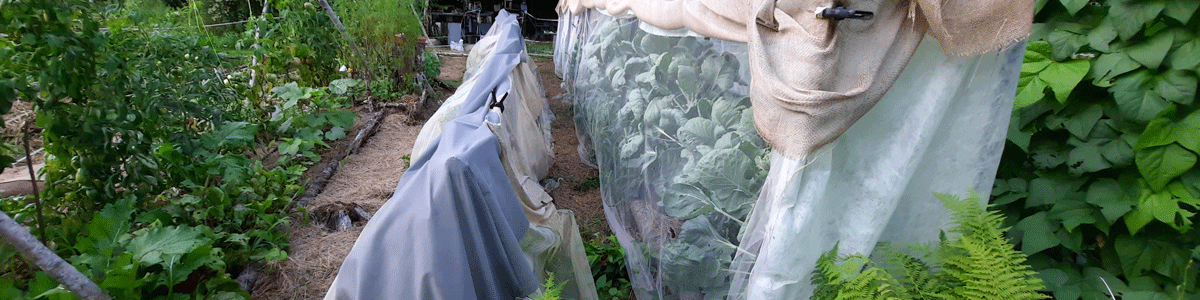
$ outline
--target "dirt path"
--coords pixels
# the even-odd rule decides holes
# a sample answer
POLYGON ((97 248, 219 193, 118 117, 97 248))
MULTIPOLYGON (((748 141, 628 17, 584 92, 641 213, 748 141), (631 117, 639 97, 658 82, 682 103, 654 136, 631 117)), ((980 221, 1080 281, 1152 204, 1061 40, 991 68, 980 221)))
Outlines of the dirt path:
MULTIPOLYGON (((324 191, 305 207, 309 210, 337 201, 358 204, 372 214, 390 198, 408 162, 407 157, 421 126, 405 125, 413 122, 396 115, 386 117, 379 131, 356 153, 346 158, 324 191)), ((260 276, 253 294, 253 299, 321 299, 334 278, 343 259, 349 252, 362 229, 361 223, 344 232, 332 232, 323 228, 316 222, 306 222, 296 215, 291 226, 291 245, 288 261, 268 265, 260 276)), ((550 171, 550 178, 563 178, 561 186, 550 193, 559 208, 574 210, 586 240, 594 233, 608 234, 608 227, 604 220, 599 190, 592 187, 598 172, 584 164, 579 159, 570 105, 559 100, 564 92, 558 85, 562 82, 553 73, 553 62, 548 59, 535 59, 556 119, 552 126, 556 161, 550 171)), ((465 62, 464 57, 443 57, 441 81, 460 82, 465 62)))

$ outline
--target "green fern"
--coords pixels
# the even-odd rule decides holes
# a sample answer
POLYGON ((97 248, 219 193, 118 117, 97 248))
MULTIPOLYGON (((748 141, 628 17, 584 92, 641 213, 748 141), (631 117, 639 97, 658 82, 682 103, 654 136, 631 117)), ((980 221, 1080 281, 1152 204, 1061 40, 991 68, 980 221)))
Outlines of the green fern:
POLYGON ((561 293, 566 283, 566 281, 561 282, 556 284, 556 281, 554 273, 548 271, 546 280, 542 286, 544 290, 541 296, 534 299, 537 300, 561 300, 561 293))
POLYGON ((1035 271, 1025 264, 1026 255, 1013 249, 1004 237, 1003 218, 999 213, 986 211, 980 204, 981 196, 974 192, 966 199, 944 194, 935 195, 951 212, 953 238, 943 238, 936 248, 927 252, 926 261, 882 243, 877 251, 885 260, 882 266, 859 254, 838 258, 837 247, 820 257, 812 282, 817 286, 811 299, 825 300, 854 299, 941 299, 945 300, 978 299, 1032 300, 1049 298, 1037 291, 1044 288, 1035 271))

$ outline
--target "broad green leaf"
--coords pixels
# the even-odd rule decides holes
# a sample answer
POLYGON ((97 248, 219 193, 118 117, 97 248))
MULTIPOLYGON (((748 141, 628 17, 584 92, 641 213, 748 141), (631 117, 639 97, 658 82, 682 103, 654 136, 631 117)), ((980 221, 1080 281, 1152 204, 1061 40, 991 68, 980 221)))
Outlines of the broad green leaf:
POLYGON ((342 111, 329 112, 325 113, 326 119, 330 124, 334 126, 348 128, 352 127, 355 119, 359 117, 356 113, 346 110, 340 110, 342 111))
POLYGON ((1134 162, 1135 154, 1131 146, 1123 139, 1116 139, 1102 145, 1100 150, 1103 156, 1115 167, 1121 168, 1129 165, 1134 162))
POLYGON ((1121 261, 1122 268, 1127 278, 1131 278, 1130 282, 1133 289, 1139 289, 1137 280, 1132 278, 1142 277, 1148 270, 1170 278, 1183 278, 1189 254, 1187 249, 1182 249, 1173 243, 1167 241, 1131 236, 1118 236, 1113 244, 1121 261))
POLYGON ((1093 83, 1098 86, 1105 87, 1110 86, 1114 83, 1110 82, 1116 77, 1137 69, 1142 66, 1123 52, 1114 53, 1102 54, 1095 62, 1092 71, 1093 83))
POLYGON ((747 211, 750 207, 752 199, 758 187, 755 182, 747 178, 747 169, 755 164, 740 149, 728 148, 726 149, 714 149, 706 154, 697 162, 698 166, 694 170, 698 172, 692 175, 697 176, 701 185, 711 194, 714 200, 718 200, 716 204, 719 208, 729 213, 736 211, 747 211))
POLYGON ((1015 96, 1014 105, 1014 109, 1020 109, 1031 105, 1045 98, 1045 90, 1048 86, 1047 83, 1038 77, 1032 77, 1028 84, 1023 86, 1018 87, 1017 95, 1015 96))
POLYGON ((1186 105, 1191 105, 1197 93, 1197 77, 1193 72, 1180 70, 1171 70, 1160 75, 1153 90, 1165 100, 1186 105))
POLYGON ((1200 197, 1200 170, 1192 170, 1179 177, 1185 189, 1191 193, 1191 196, 1195 198, 1200 197))
POLYGON ((1175 121, 1176 110, 1176 106, 1171 106, 1162 111, 1158 116, 1147 124, 1135 147, 1137 149, 1166 145, 1177 141, 1180 133, 1178 127, 1181 123, 1175 121))
POLYGON ((1200 71, 1196 69, 1200 66, 1200 39, 1194 39, 1181 45, 1172 52, 1167 60, 1168 65, 1177 70, 1191 70, 1200 71))
POLYGON ((694 66, 681 65, 678 69, 678 73, 676 74, 677 82, 681 91, 690 96, 694 96, 700 92, 700 87, 701 81, 697 70, 694 66))
POLYGON ((245 122, 227 122, 221 125, 219 130, 204 135, 202 139, 206 145, 204 146, 214 149, 226 147, 235 148, 245 147, 254 142, 254 136, 258 133, 258 129, 256 125, 245 122))
POLYGON ((1090 1, 1088 0, 1058 0, 1062 5, 1067 8, 1068 12, 1072 15, 1075 15, 1078 11, 1087 6, 1090 1))
POLYGON ((1165 192, 1160 192, 1156 193, 1148 193, 1143 196, 1135 210, 1152 216, 1157 220, 1163 223, 1176 227, 1175 220, 1176 215, 1180 212, 1180 208, 1173 196, 1165 192))
POLYGON ((1094 28, 1088 33, 1088 45, 1097 50, 1104 52, 1111 52, 1110 45, 1118 36, 1116 31, 1113 27, 1110 18, 1105 18, 1094 28))
POLYGON ((329 90, 336 95, 341 95, 346 93, 350 88, 358 85, 361 81, 357 79, 347 78, 343 78, 332 81, 329 86, 329 90))
POLYGON ((222 255, 220 249, 216 249, 212 248, 211 244, 201 244, 192 251, 186 254, 180 254, 164 255, 164 272, 163 276, 159 278, 159 282, 166 286, 173 286, 186 280, 192 272, 203 267, 207 267, 214 270, 220 271, 224 270, 225 266, 224 262, 220 258, 222 255))
POLYGON ((713 208, 712 201, 704 192, 701 188, 690 184, 677 183, 669 185, 664 192, 661 204, 663 212, 671 216, 683 219, 692 218, 698 215, 712 211, 713 208))
POLYGON ((1087 34, 1088 28, 1078 24, 1061 22, 1056 24, 1054 30, 1047 36, 1047 40, 1053 47, 1053 59, 1057 61, 1062 61, 1068 59, 1080 49, 1084 45, 1088 44, 1087 34))
POLYGON ((1088 142, 1078 145, 1069 152, 1066 163, 1071 174, 1076 175, 1095 172, 1111 168, 1112 166, 1107 159, 1104 158, 1101 149, 1101 144, 1109 142, 1102 140, 1090 140, 1088 142))
POLYGON ((1035 0, 1035 14, 1040 12, 1049 1, 1050 0, 1035 0))
POLYGON ((296 82, 291 82, 282 86, 271 89, 271 91, 275 96, 287 101, 290 105, 285 104, 283 109, 288 109, 294 106, 297 100, 311 98, 313 90, 312 88, 304 87, 299 87, 296 82))
POLYGON ((1054 230, 1059 225, 1049 220, 1045 212, 1038 212, 1019 221, 1013 228, 1022 232, 1021 251, 1028 255, 1031 255, 1061 244, 1061 241, 1054 235, 1054 230))
POLYGON ((1035 167, 1044 169, 1048 169, 1056 167, 1065 163, 1067 154, 1057 145, 1042 144, 1032 146, 1030 153, 1032 159, 1035 167))
POLYGON ((1061 220, 1062 228, 1070 232, 1080 225, 1085 224, 1095 224, 1105 218, 1101 215, 1099 210, 1081 200, 1071 199, 1072 200, 1061 201, 1055 204, 1053 208, 1050 212, 1052 218, 1061 220))
POLYGON ((1172 18, 1183 24, 1187 24, 1198 7, 1200 7, 1200 1, 1176 0, 1167 0, 1162 14, 1172 18))
POLYGON ((147 266, 162 263, 164 257, 174 255, 182 255, 192 252, 199 246, 211 242, 201 236, 201 232, 195 228, 183 226, 172 226, 168 227, 157 227, 138 231, 133 239, 129 241, 128 249, 133 253, 136 260, 147 266))
POLYGON ((1108 222, 1114 222, 1119 218, 1129 212, 1137 203, 1135 200, 1137 195, 1128 195, 1125 190, 1116 180, 1105 178, 1092 183, 1088 188, 1086 199, 1087 202, 1101 207, 1101 213, 1108 222))
POLYGON ((325 139, 331 141, 340 139, 346 136, 345 128, 339 126, 335 126, 325 133, 325 139))
POLYGON ((0 298, 7 299, 20 299, 22 295, 22 291, 18 289, 14 286, 14 279, 10 277, 16 277, 14 276, 0 278, 0 298))
POLYGON ((1165 4, 1159 1, 1113 1, 1108 3, 1110 4, 1108 18, 1112 20, 1115 29, 1123 40, 1127 40, 1131 38, 1144 27, 1145 24, 1155 19, 1164 8, 1165 4))
POLYGON ((1168 107, 1169 103, 1156 92, 1152 90, 1155 83, 1155 78, 1149 71, 1145 70, 1122 76, 1117 79, 1112 91, 1119 110, 1126 118, 1139 123, 1147 123, 1151 120, 1159 113, 1168 107))
POLYGON ((1121 299, 1126 300, 1173 300, 1170 296, 1164 293, 1155 291, 1137 291, 1124 294, 1121 299))
POLYGON ((1177 119, 1176 109, 1170 108, 1162 113, 1148 124, 1138 141, 1137 148, 1139 149, 1169 144, 1173 142, 1177 142, 1185 148, 1194 151, 1200 151, 1200 110, 1194 111, 1182 119, 1177 119))
POLYGON ((76 249, 82 252, 99 251, 115 248, 123 236, 127 235, 132 225, 132 215, 135 210, 133 198, 121 198, 115 202, 106 205, 98 214, 94 215, 92 220, 87 225, 88 235, 87 239, 91 244, 92 249, 80 249, 80 245, 76 245, 76 249))
POLYGON ((1160 66, 1170 49, 1174 40, 1174 36, 1169 34, 1160 34, 1152 37, 1147 41, 1127 47, 1125 51, 1132 59, 1151 69, 1156 69, 1160 66))
POLYGON ((1146 180, 1151 189, 1158 191, 1163 189, 1170 181, 1179 176, 1194 166, 1197 159, 1196 155, 1177 144, 1170 144, 1170 145, 1154 147, 1138 150, 1136 160, 1139 171, 1146 180))
POLYGON ((1114 293, 1119 294, 1127 292, 1129 289, 1121 279, 1107 271, 1103 269, 1094 267, 1087 267, 1079 279, 1083 293, 1082 299, 1087 300, 1106 300, 1111 299, 1109 293, 1110 289, 1114 293))
POLYGON ((300 149, 300 145, 303 141, 297 138, 298 139, 284 139, 284 142, 280 143, 278 147, 278 152, 283 155, 290 155, 297 154, 300 149))
POLYGON ((1020 119, 1015 117, 1010 119, 1010 122, 1007 135, 1007 140, 1018 146, 1023 151, 1028 152, 1030 143, 1032 138, 1033 133, 1022 131, 1019 123, 1020 119))
POLYGON ((1040 41, 1036 41, 1028 44, 1024 56, 1022 68, 1022 73, 1036 73, 1040 72, 1054 60, 1051 59, 1053 50, 1052 46, 1048 42, 1040 41))
POLYGON ((1056 63, 1052 63, 1039 73, 1038 77, 1046 82, 1049 87, 1054 91, 1055 96, 1059 103, 1065 104, 1071 92, 1088 72, 1090 65, 1089 61, 1079 60, 1056 63))
POLYGON ((287 260, 288 256, 287 252, 279 248, 273 248, 262 255, 262 259, 269 261, 278 261, 282 262, 287 260))
POLYGON ((1103 115, 1103 109, 1098 105, 1090 105, 1084 110, 1070 117, 1063 125, 1069 132, 1077 138, 1084 140, 1088 139, 1089 136, 1099 120, 1103 115))
MULTIPOLYGON (((1070 275, 1066 272, 1057 268, 1049 268, 1038 271, 1037 277, 1041 279, 1046 286, 1047 290, 1056 291, 1060 288, 1065 285, 1074 277, 1079 277, 1070 275)), ((1059 299, 1074 299, 1078 296, 1074 297, 1056 294, 1054 295, 1059 299)))
POLYGON ((214 157, 209 160, 213 167, 209 170, 210 174, 221 175, 223 180, 227 182, 240 182, 247 178, 247 167, 250 163, 249 159, 242 155, 232 154, 226 155, 222 154, 214 157))

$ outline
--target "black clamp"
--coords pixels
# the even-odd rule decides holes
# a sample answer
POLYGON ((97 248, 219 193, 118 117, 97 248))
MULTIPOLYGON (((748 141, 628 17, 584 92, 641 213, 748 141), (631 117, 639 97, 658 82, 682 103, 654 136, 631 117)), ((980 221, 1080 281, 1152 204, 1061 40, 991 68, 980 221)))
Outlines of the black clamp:
POLYGON ((508 97, 508 93, 503 94, 498 99, 496 94, 498 87, 494 87, 491 93, 490 102, 492 102, 488 105, 488 109, 499 108, 500 111, 504 111, 504 100, 508 97))
POLYGON ((839 20, 850 19, 869 20, 873 18, 873 12, 857 10, 841 6, 834 7, 820 7, 815 10, 816 18, 839 20))

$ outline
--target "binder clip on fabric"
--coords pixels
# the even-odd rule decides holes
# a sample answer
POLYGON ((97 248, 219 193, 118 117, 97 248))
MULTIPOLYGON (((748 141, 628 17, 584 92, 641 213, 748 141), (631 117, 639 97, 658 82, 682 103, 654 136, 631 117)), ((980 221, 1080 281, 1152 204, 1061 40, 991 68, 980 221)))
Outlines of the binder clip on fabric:
POLYGON ((839 20, 850 19, 869 20, 873 18, 873 12, 857 10, 841 6, 837 6, 835 7, 818 7, 815 12, 817 18, 839 20))

